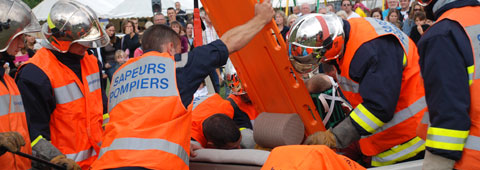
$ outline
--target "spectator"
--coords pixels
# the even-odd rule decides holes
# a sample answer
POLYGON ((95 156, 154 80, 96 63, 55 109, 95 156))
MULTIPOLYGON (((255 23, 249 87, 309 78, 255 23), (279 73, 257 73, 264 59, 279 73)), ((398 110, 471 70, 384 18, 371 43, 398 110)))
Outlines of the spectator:
POLYGON ((300 16, 307 15, 305 14, 310 14, 312 10, 309 4, 307 3, 303 3, 301 6, 301 12, 300 16))
POLYGON ((147 21, 144 26, 145 28, 145 30, 149 28, 150 26, 154 25, 151 21, 147 21))
POLYGON ((188 21, 186 28, 186 36, 187 36, 190 48, 191 50, 193 47, 193 40, 194 42, 193 30, 194 26, 193 28, 193 23, 189 22, 188 21))
POLYGON ((347 20, 348 16, 346 12, 343 10, 339 10, 341 11, 337 11, 336 15, 337 15, 342 18, 342 19, 347 20))
POLYGON ((376 8, 372 9, 370 16, 370 17, 380 20, 382 20, 383 16, 382 15, 382 10, 379 8, 376 8))
POLYGON ((179 23, 183 26, 185 26, 185 24, 183 20, 177 20, 177 14, 174 8, 171 7, 167 9, 168 22, 167 25, 169 25, 172 23, 170 22, 176 21, 181 22, 179 23))
POLYGON ((187 21, 187 16, 185 11, 181 10, 181 6, 180 2, 176 1, 178 2, 175 2, 175 11, 177 16, 177 20, 179 20, 185 22, 186 19, 187 21))
POLYGON ((298 16, 301 16, 300 7, 298 6, 294 6, 292 11, 293 13, 294 14, 298 16))
POLYGON ((156 26, 156 24, 161 24, 165 25, 166 24, 166 20, 164 15, 163 14, 159 12, 160 13, 156 13, 153 18, 153 22, 156 26))
POLYGON ((402 24, 399 19, 400 14, 398 9, 390 9, 388 14, 387 17, 387 21, 395 25, 400 29, 402 29, 402 24))
POLYGON ((342 7, 341 5, 342 10, 346 12, 347 16, 347 19, 353 18, 357 18, 361 16, 356 13, 352 11, 352 5, 350 0, 342 0, 342 7))
MULTIPOLYGON (((143 55, 144 51, 143 53, 143 50, 141 46, 137 48, 134 52, 134 58, 138 57, 142 55, 143 55)), ((143 34, 142 34, 140 35, 139 36, 139 40, 140 44, 142 44, 142 40, 143 34)))
POLYGON ((388 14, 391 8, 392 9, 401 9, 397 6, 399 5, 399 1, 397 0, 387 0, 388 8, 389 9, 387 9, 382 12, 382 16, 385 18, 382 19, 387 20, 385 17, 388 16, 388 14))
POLYGON ((336 11, 334 5, 330 3, 331 4, 327 4, 327 9, 329 12, 336 13, 336 11))
POLYGON ((298 17, 297 15, 293 14, 289 16, 287 20, 288 22, 288 27, 290 27, 291 28, 293 24, 296 20, 298 17))
POLYGON ((408 18, 403 22, 403 26, 402 29, 405 34, 410 35, 411 29, 415 24, 414 19, 414 13, 416 12, 423 11, 423 7, 419 4, 418 5, 418 1, 414 1, 413 4, 410 9, 409 12, 408 18))
POLYGON ((287 20, 284 12, 280 10, 277 10, 275 14, 275 21, 277 26, 279 30, 282 35, 283 39, 286 40, 286 35, 289 30, 289 28, 290 27, 286 26, 287 24, 285 21, 287 20))
POLYGON ((320 6, 318 8, 318 13, 323 14, 327 14, 328 11, 326 7, 320 6))
POLYGON ((430 25, 426 24, 426 16, 425 12, 421 11, 417 12, 415 12, 414 16, 415 26, 412 27, 411 30, 410 38, 417 44, 418 41, 421 37, 423 33, 427 30, 430 25))
POLYGON ((188 43, 188 38, 184 35, 182 36, 181 34, 182 26, 179 21, 174 21, 170 23, 170 27, 178 34, 180 35, 181 45, 181 53, 183 53, 188 52, 189 48, 188 43))
POLYGON ((114 56, 115 54, 115 60, 113 64, 110 72, 115 73, 116 70, 127 61, 128 61, 128 55, 122 50, 116 50, 114 56))
POLYGON ((402 23, 406 21, 408 19, 408 15, 410 4, 410 0, 400 0, 400 12, 402 20, 400 20, 402 23))
POLYGON ((36 40, 34 36, 27 34, 25 34, 25 38, 26 44, 25 44, 28 55, 29 58, 33 57, 34 53, 35 55, 36 50, 35 48, 36 40))
POLYGON ((134 26, 135 33, 139 34, 138 33, 140 32, 139 27, 138 18, 132 18, 131 17, 130 22, 131 20, 134 26))
MULTIPOLYGON (((205 30, 202 32, 203 44, 207 44, 216 40, 219 39, 219 38, 214 28, 208 15, 207 16, 204 10, 202 10, 201 13, 203 13, 205 26, 205 30)), ((216 88, 216 89, 220 89, 220 85, 223 80, 221 80, 221 78, 220 69, 218 68, 209 75, 213 80, 212 82, 216 88)))
POLYGON ((122 39, 121 44, 121 49, 128 53, 130 58, 133 58, 135 49, 139 47, 140 45, 137 32, 136 34, 135 31, 136 31, 135 28, 132 26, 134 25, 132 21, 124 21, 123 26, 123 30, 125 35, 122 39))
MULTIPOLYGON (((100 53, 101 51, 100 57, 101 55, 103 65, 103 69, 107 75, 107 77, 111 80, 112 77, 113 71, 112 74, 109 74, 109 70, 115 62, 115 51, 116 51, 121 48, 120 47, 120 41, 118 41, 118 39, 115 34, 115 27, 112 23, 106 25, 106 32, 110 39, 110 41, 106 46, 101 48, 100 53)), ((99 56, 98 54, 97 57, 99 56)))

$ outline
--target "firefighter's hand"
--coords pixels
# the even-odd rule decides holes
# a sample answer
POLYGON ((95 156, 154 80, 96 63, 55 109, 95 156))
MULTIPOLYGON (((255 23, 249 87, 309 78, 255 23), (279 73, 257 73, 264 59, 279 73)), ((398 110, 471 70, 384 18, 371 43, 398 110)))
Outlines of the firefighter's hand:
POLYGON ((0 133, 0 155, 3 155, 6 151, 15 152, 20 151, 20 148, 25 145, 25 142, 22 136, 17 132, 3 132, 5 133, 0 133))
POLYGON ((307 145, 325 145, 331 148, 335 148, 336 146, 336 140, 334 134, 329 130, 325 131, 320 131, 313 134, 309 136, 308 137, 305 141, 304 144, 307 145))
POLYGON ((66 170, 81 170, 81 168, 76 162, 71 159, 66 158, 66 156, 64 155, 59 155, 55 157, 50 161, 51 163, 59 165, 64 166, 68 169, 66 170))
POLYGON ((261 3, 257 3, 255 6, 255 16, 258 16, 263 22, 264 20, 264 24, 268 23, 273 20, 272 19, 275 13, 272 7, 271 0, 265 0, 261 3))
POLYGON ((192 158, 197 156, 197 153, 195 151, 199 149, 203 149, 203 147, 195 144, 190 144, 190 157, 192 157, 192 158))

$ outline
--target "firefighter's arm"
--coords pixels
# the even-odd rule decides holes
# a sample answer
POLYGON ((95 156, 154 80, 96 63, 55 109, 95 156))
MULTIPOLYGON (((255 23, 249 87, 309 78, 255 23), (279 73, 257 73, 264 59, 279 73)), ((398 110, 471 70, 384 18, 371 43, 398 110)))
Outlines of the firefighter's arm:
POLYGON ((264 0, 264 3, 259 3, 255 5, 255 16, 245 24, 235 27, 227 31, 220 39, 224 42, 227 47, 229 53, 232 53, 244 47, 267 23, 271 22, 274 15, 274 11, 272 7, 271 0, 264 0))

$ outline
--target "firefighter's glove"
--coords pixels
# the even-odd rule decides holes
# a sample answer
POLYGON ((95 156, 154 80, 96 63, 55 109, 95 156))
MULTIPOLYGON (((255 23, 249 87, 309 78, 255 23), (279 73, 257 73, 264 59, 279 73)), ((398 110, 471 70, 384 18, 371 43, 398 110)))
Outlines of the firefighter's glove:
POLYGON ((55 157, 50 161, 51 163, 63 166, 67 168, 67 170, 81 170, 81 168, 76 162, 71 159, 66 158, 66 156, 64 155, 59 155, 55 157))
POLYGON ((319 131, 309 136, 308 137, 305 141, 304 144, 307 145, 325 145, 331 148, 336 148, 336 140, 334 134, 329 130, 325 131, 319 131))
POLYGON ((20 151, 20 148, 25 145, 25 142, 22 136, 17 132, 2 132, 4 133, 0 133, 0 155, 3 155, 6 151, 15 152, 20 151))
POLYGON ((432 153, 427 150, 425 154, 424 160, 423 163, 423 170, 452 170, 454 166, 455 162, 455 161, 432 153))

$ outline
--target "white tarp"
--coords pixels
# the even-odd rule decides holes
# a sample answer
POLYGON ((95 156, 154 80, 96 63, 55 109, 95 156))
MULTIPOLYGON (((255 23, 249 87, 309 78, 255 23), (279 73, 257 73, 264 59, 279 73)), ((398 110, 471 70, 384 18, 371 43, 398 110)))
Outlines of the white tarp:
MULTIPOLYGON (((94 10, 99 18, 128 18, 133 17, 137 18, 148 17, 152 17, 153 15, 151 4, 151 0, 79 0, 79 2, 88 6, 93 10, 94 10)), ((54 3, 59 0, 44 0, 33 9, 32 10, 36 17, 40 20, 46 20, 50 10, 54 3)))
MULTIPOLYGON (((162 12, 165 16, 167 14, 167 10, 170 6, 171 7, 175 8, 175 2, 180 2, 181 6, 181 9, 185 11, 187 13, 193 13, 194 5, 194 1, 196 0, 161 0, 162 6, 162 12)), ((199 8, 202 7, 201 1, 199 0, 198 0, 199 4, 199 8)))

